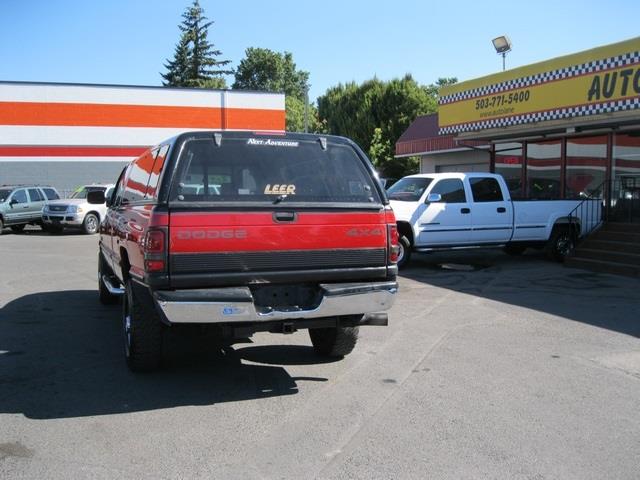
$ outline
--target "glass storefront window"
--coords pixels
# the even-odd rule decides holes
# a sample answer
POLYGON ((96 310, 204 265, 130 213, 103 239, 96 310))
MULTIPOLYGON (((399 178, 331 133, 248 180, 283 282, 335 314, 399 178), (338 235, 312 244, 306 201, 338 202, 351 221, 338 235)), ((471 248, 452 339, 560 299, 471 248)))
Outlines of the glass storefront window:
POLYGON ((522 144, 517 141, 512 143, 495 144, 495 173, 499 174, 503 176, 509 188, 512 199, 520 199, 524 197, 524 192, 522 186, 522 167, 523 163, 522 158, 522 144))
POLYGON ((531 142, 527 144, 527 197, 533 199, 549 200, 561 198, 561 140, 553 140, 555 141, 535 142, 531 142))
POLYGON ((614 220, 626 222, 640 222, 640 131, 624 134, 618 134, 614 135, 613 156, 613 167, 611 197, 611 213, 614 220))
POLYGON ((602 136, 571 138, 567 139, 566 150, 566 198, 584 198, 590 195, 599 195, 603 194, 607 168, 607 150, 608 136, 602 136))

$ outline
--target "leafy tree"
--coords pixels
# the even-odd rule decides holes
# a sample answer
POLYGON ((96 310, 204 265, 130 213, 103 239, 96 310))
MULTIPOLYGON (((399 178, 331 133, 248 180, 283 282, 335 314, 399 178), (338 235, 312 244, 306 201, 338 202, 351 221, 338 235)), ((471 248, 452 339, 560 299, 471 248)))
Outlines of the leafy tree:
POLYGON ((417 116, 435 112, 437 107, 435 95, 429 92, 428 87, 420 86, 409 74, 403 77, 386 82, 374 78, 359 85, 354 82, 338 85, 327 90, 325 94, 318 99, 318 111, 320 120, 325 122, 329 133, 350 137, 372 156, 382 174, 389 177, 398 177, 417 171, 416 159, 392 158, 395 142, 417 116))
MULTIPOLYGON (((286 131, 303 131, 306 94, 309 87, 309 72, 298 70, 290 52, 282 53, 263 48, 248 48, 245 52, 245 58, 241 60, 236 71, 233 89, 244 89, 262 91, 280 92, 285 94, 286 126, 286 131)), ((323 127, 318 118, 317 111, 313 104, 308 104, 309 131, 316 132, 321 132, 323 127)))
POLYGON ((382 128, 375 128, 369 149, 369 157, 374 166, 378 169, 393 158, 393 152, 389 141, 382 138, 382 128))
POLYGON ((431 84, 426 87, 427 92, 437 100, 441 87, 456 84, 459 80, 455 77, 439 77, 435 84, 431 84))
MULTIPOLYGON (((292 132, 300 132, 304 131, 305 122, 304 118, 305 112, 305 100, 292 96, 285 96, 286 122, 286 130, 292 132)), ((322 122, 319 121, 317 110, 313 104, 308 104, 308 132, 325 133, 322 122)))
POLYGON ((216 59, 223 53, 219 50, 215 49, 213 44, 208 41, 208 30, 214 21, 208 21, 203 9, 199 4, 199 0, 194 0, 192 5, 186 9, 182 16, 183 20, 179 27, 182 33, 179 42, 176 47, 173 60, 168 60, 164 66, 168 71, 160 76, 164 79, 163 86, 176 86, 207 87, 211 85, 226 85, 223 75, 233 74, 232 70, 223 68, 231 61, 216 59))
POLYGON ((369 150, 369 157, 376 169, 388 178, 393 178, 397 179, 412 173, 418 173, 420 158, 415 156, 399 158, 394 158, 394 147, 389 140, 384 140, 381 128, 375 128, 369 150))
POLYGON ((305 93, 309 86, 309 72, 298 70, 290 52, 282 53, 263 48, 248 48, 245 52, 245 58, 241 60, 235 74, 235 81, 232 88, 237 89, 245 89, 263 91, 282 92, 286 95, 301 99, 305 99, 305 93))

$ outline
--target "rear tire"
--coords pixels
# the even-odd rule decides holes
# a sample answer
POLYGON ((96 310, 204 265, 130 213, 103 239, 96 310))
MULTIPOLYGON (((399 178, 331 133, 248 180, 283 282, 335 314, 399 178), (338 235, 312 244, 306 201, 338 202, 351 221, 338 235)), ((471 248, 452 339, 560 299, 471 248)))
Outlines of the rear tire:
POLYGON ((24 224, 20 224, 22 225, 13 225, 10 227, 13 232, 16 233, 22 233, 24 230, 26 225, 24 224))
POLYGON ((132 281, 127 279, 125 287, 125 295, 123 300, 122 321, 123 335, 126 361, 129 368, 135 372, 146 372, 158 369, 161 365, 164 327, 155 311, 151 311, 143 306, 133 291, 132 281))
POLYGON ((99 252, 98 271, 98 276, 99 298, 100 302, 104 305, 112 305, 118 303, 120 297, 116 295, 111 294, 105 285, 102 279, 103 275, 112 275, 111 269, 109 268, 104 259, 103 255, 99 252))
POLYGON ((409 240, 408 240, 406 236, 403 236, 399 238, 398 246, 399 244, 398 258, 397 265, 399 269, 401 269, 407 266, 410 260, 411 256, 411 244, 409 240))
POLYGON ((4 227, 3 219, 1 217, 0 219, 0 235, 2 235, 4 227))
POLYGON ((309 329, 309 333, 315 352, 319 355, 327 357, 342 357, 349 354, 354 348, 357 342, 358 337, 359 327, 330 327, 328 328, 319 328, 309 329))
POLYGON ((566 257, 570 255, 575 247, 575 241, 573 233, 569 227, 556 227, 552 232, 551 237, 546 246, 546 253, 549 259, 558 262, 563 262, 566 257))
POLYGON ((88 213, 85 217, 83 224, 83 229, 86 234, 92 235, 97 233, 99 228, 100 222, 97 216, 92 213, 88 213))

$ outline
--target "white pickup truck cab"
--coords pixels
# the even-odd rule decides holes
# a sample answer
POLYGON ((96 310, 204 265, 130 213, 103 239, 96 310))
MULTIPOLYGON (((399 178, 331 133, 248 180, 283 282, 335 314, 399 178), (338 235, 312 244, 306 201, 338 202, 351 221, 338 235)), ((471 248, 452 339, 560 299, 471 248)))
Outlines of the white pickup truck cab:
MULTIPOLYGON (((396 217, 401 248, 398 266, 406 266, 413 251, 427 252, 435 250, 503 245, 507 253, 520 254, 528 247, 545 248, 551 258, 560 261, 572 250, 578 238, 600 223, 601 211, 597 206, 590 211, 589 219, 576 208, 583 200, 537 200, 513 201, 502 175, 487 173, 443 173, 411 175, 403 178, 388 189, 387 193, 396 217)), ((599 200, 585 200, 589 202, 599 202, 599 200)))

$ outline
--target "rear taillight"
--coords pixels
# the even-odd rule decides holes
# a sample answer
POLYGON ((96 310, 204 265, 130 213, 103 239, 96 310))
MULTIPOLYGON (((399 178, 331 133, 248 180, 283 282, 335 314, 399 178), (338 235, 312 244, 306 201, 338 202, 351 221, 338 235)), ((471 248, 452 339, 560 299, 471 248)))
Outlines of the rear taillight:
POLYGON ((397 263, 398 259, 399 251, 399 242, 397 226, 395 225, 388 225, 388 234, 389 256, 389 263, 397 263))
POLYGON ((145 235, 143 247, 145 270, 147 272, 163 272, 166 268, 166 236, 164 231, 159 229, 149 229, 145 235))

